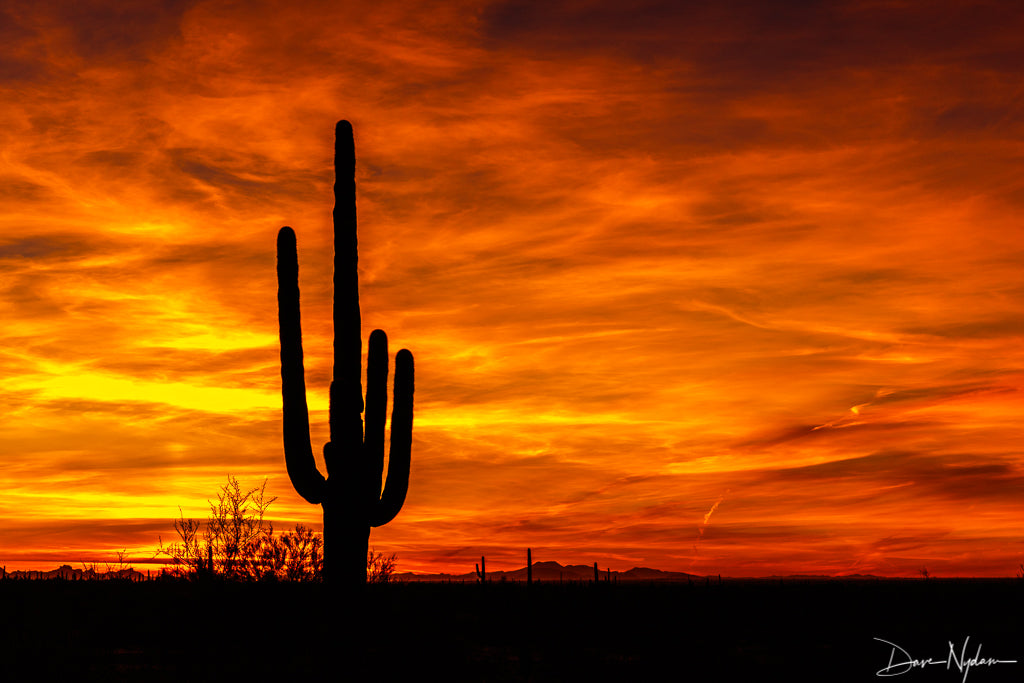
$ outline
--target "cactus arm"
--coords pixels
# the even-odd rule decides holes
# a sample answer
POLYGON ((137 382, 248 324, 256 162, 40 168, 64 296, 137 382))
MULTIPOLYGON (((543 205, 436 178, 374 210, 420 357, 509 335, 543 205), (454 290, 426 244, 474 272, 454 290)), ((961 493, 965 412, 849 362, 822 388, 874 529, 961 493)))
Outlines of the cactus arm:
POLYGON ((388 470, 385 486, 378 503, 371 507, 370 525, 374 527, 383 525, 391 521, 402 508, 407 493, 410 470, 414 383, 414 363, 412 354, 405 348, 396 353, 394 387, 394 397, 391 422, 391 437, 388 470))
POLYGON ((380 329, 371 332, 368 345, 367 380, 365 415, 364 461, 366 469, 366 483, 367 505, 374 506, 380 498, 384 463, 384 441, 387 401, 388 352, 386 334, 380 329))
POLYGON ((298 265, 295 232, 287 226, 279 231, 277 243, 278 260, 277 264, 283 410, 283 437, 287 469, 291 480, 297 492, 310 503, 319 504, 324 496, 325 480, 317 469, 312 453, 309 431, 309 421, 305 390, 298 282, 298 265))

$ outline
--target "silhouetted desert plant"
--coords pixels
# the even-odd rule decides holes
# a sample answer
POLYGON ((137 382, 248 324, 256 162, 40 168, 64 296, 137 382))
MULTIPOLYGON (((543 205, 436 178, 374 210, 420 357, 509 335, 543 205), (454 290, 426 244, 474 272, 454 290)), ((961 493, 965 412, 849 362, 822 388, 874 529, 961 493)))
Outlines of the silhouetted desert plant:
POLYGON ((252 556, 247 558, 246 578, 262 580, 295 581, 320 581, 322 576, 322 539, 312 529, 298 523, 293 531, 287 531, 277 535, 266 535, 256 547, 252 556))
MULTIPOLYGON (((218 492, 216 502, 210 501, 210 514, 205 526, 198 520, 182 517, 173 524, 180 540, 165 547, 161 538, 158 553, 169 557, 172 565, 169 574, 188 578, 217 577, 230 580, 320 581, 323 567, 322 538, 311 528, 298 523, 294 530, 275 535, 272 524, 264 518, 268 508, 276 499, 265 495, 266 480, 261 487, 243 490, 236 478, 229 476, 228 481, 218 492)), ((393 572, 395 556, 390 557, 390 567, 393 572)))
POLYGON ((122 573, 134 569, 127 558, 127 549, 125 548, 120 551, 116 551, 117 562, 113 564, 109 563, 105 563, 107 573, 122 573))
POLYGON ((367 583, 390 583, 393 579, 395 564, 397 558, 397 554, 386 555, 376 552, 372 549, 369 549, 367 557, 367 583))
POLYGON ((411 444, 414 379, 413 355, 403 348, 396 356, 389 464, 383 494, 380 487, 384 468, 384 437, 386 417, 388 360, 387 337, 382 330, 374 330, 369 337, 365 437, 362 415, 364 408, 361 381, 361 336, 358 291, 354 142, 351 124, 341 120, 336 127, 335 159, 334 256, 334 363, 329 406, 330 439, 323 449, 327 478, 318 471, 312 452, 305 388, 298 280, 298 264, 295 232, 287 226, 278 231, 277 262, 283 410, 283 437, 287 471, 296 491, 310 503, 324 505, 324 569, 326 581, 340 585, 363 585, 366 581, 366 562, 370 528, 390 522, 402 508, 408 488, 411 444))
POLYGON ((216 502, 210 501, 210 514, 204 529, 199 520, 185 518, 183 514, 173 525, 179 537, 178 541, 165 547, 161 537, 158 553, 169 557, 173 566, 171 572, 182 575, 214 574, 230 579, 249 578, 249 560, 257 554, 260 544, 273 534, 272 525, 263 518, 267 509, 276 498, 267 499, 265 494, 266 480, 262 486, 243 491, 236 477, 229 476, 227 484, 223 485, 218 493, 216 502))
POLYGON ((486 571, 485 556, 482 555, 480 563, 475 566, 478 582, 482 584, 486 581, 486 571))

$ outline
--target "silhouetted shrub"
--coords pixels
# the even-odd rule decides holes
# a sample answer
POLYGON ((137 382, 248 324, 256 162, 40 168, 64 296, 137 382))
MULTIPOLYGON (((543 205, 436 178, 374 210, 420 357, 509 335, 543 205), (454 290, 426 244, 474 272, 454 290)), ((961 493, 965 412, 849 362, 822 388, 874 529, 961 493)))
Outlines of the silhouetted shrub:
POLYGON ((159 553, 169 557, 172 565, 171 574, 191 578, 214 576, 232 580, 278 579, 283 580, 318 580, 322 566, 322 539, 311 529, 298 524, 294 530, 275 536, 270 522, 265 519, 266 510, 277 498, 267 498, 265 493, 266 481, 261 486, 244 491, 235 477, 230 476, 218 493, 216 502, 210 501, 210 514, 204 526, 199 520, 182 517, 173 524, 180 540, 165 547, 161 537, 159 553))
POLYGON ((387 557, 382 553, 376 553, 372 548, 368 550, 367 563, 367 583, 389 583, 392 581, 397 555, 393 553, 387 557))

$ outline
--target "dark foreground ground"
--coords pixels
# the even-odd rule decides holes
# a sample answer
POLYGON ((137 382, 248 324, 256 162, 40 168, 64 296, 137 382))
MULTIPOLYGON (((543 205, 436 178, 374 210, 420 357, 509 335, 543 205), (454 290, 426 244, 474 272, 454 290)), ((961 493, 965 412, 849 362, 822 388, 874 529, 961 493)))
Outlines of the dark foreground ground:
POLYGON ((616 681, 879 681, 886 666, 899 683, 1024 680, 1024 580, 768 581, 726 581, 720 585, 654 584, 409 584, 370 586, 363 600, 349 599, 332 606, 319 585, 304 585, 0 581, 0 681, 300 681, 324 673, 328 680, 616 681), (958 668, 957 659, 976 657, 979 644, 982 659, 1019 660, 1018 664, 992 664, 958 668), (930 659, 937 663, 911 669, 900 662, 930 659))

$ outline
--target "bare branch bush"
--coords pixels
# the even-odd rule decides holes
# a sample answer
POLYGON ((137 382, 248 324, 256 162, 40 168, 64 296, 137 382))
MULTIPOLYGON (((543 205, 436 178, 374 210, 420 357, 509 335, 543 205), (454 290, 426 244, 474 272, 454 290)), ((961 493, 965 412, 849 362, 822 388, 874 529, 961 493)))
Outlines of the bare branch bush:
POLYGON ((257 570, 253 560, 267 540, 273 538, 273 527, 264 517, 267 509, 277 498, 267 498, 265 494, 266 480, 261 486, 244 491, 235 477, 229 475, 227 484, 223 485, 218 493, 216 502, 210 501, 210 514, 205 526, 198 520, 182 517, 173 524, 180 541, 165 546, 161 537, 158 553, 169 557, 173 566, 170 573, 181 576, 197 576, 207 573, 230 579, 250 579, 257 570))
MULTIPOLYGON (((213 575, 233 580, 292 581, 321 581, 323 568, 323 537, 309 527, 297 523, 295 529, 275 534, 271 523, 265 519, 268 507, 277 499, 265 495, 266 480, 261 487, 244 490, 233 476, 229 476, 228 483, 222 486, 215 502, 210 501, 210 515, 205 525, 198 520, 185 518, 183 514, 173 523, 179 541, 165 546, 161 538, 158 553, 169 557, 172 565, 171 574, 190 578, 213 575)), ((371 583, 387 583, 392 579, 397 555, 386 556, 371 549, 367 557, 367 581, 371 583)))
POLYGON ((216 503, 210 503, 211 511, 205 536, 208 557, 211 549, 214 560, 214 572, 230 579, 249 579, 254 569, 252 559, 258 556, 259 550, 266 540, 273 537, 272 525, 263 519, 267 509, 277 498, 266 499, 265 495, 266 479, 260 487, 243 492, 236 478, 229 476, 228 484, 222 487, 216 503))
POLYGON ((397 557, 396 553, 386 557, 383 553, 377 553, 372 548, 368 551, 367 564, 367 583, 390 583, 393 578, 395 564, 397 557))

